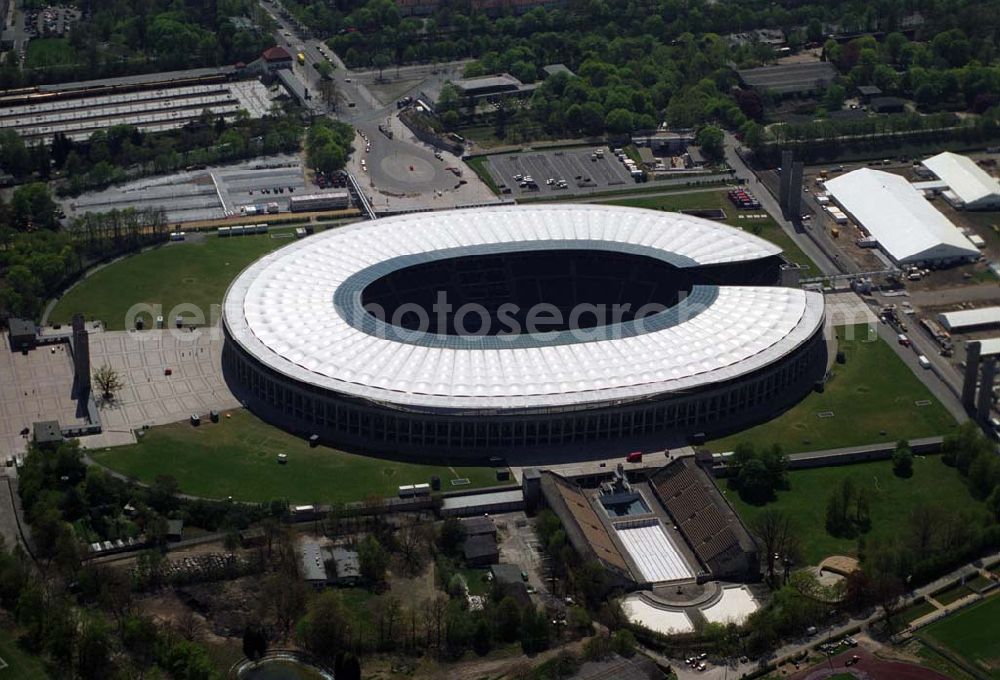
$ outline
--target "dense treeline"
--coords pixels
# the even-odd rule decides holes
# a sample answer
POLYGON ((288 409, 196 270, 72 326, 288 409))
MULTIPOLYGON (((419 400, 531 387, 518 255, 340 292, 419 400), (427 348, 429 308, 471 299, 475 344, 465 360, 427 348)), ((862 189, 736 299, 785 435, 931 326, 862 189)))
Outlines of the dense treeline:
POLYGON ((75 195, 83 191, 97 189, 140 176, 172 172, 186 167, 239 160, 257 156, 298 151, 303 128, 297 109, 291 106, 287 111, 278 111, 260 118, 252 118, 243 110, 230 122, 205 110, 198 119, 178 129, 147 134, 132 125, 118 125, 94 132, 85 142, 75 142, 58 133, 50 145, 28 145, 12 130, 0 130, 0 166, 18 181, 34 175, 44 179, 61 179, 59 189, 62 194, 75 195))
POLYGON ((162 671, 183 680, 211 680, 221 677, 205 649, 180 632, 157 624, 137 611, 134 591, 150 585, 140 579, 158 569, 163 557, 156 549, 141 554, 134 572, 81 562, 81 547, 89 542, 145 535, 155 546, 162 543, 166 530, 166 516, 184 519, 188 524, 209 530, 236 530, 264 517, 271 509, 220 502, 178 500, 175 482, 165 477, 149 488, 134 486, 97 467, 84 465, 77 440, 47 450, 31 448, 20 471, 19 489, 26 519, 32 526, 34 564, 19 546, 9 553, 0 546, 0 606, 11 614, 19 632, 19 644, 51 667, 57 677, 95 679, 135 677, 162 671), (126 505, 135 510, 125 513, 126 505))
POLYGON ((345 165, 349 156, 353 150, 352 143, 354 136, 354 130, 352 126, 338 121, 333 121, 327 118, 317 118, 313 122, 308 131, 305 144, 308 163, 310 167, 319 172, 330 173, 342 169, 345 165))
MULTIPOLYGON (((331 4, 290 0, 285 6, 320 35, 331 35, 330 44, 351 66, 381 68, 388 64, 475 58, 466 76, 507 71, 527 83, 540 81, 544 64, 566 63, 578 76, 546 79, 528 103, 503 102, 492 117, 498 136, 514 141, 546 136, 617 134, 650 129, 664 119, 673 127, 693 127, 715 120, 733 129, 750 130, 756 146, 767 97, 733 90, 737 80, 730 67, 760 65, 775 57, 771 47, 759 43, 731 44, 719 36, 755 28, 780 28, 794 49, 808 43, 819 46, 830 33, 881 31, 889 36, 879 44, 871 36, 842 44, 828 40, 825 52, 845 76, 831 89, 830 108, 840 108, 847 87, 864 84, 882 84, 887 93, 912 94, 921 105, 934 106, 950 101, 979 112, 989 109, 998 90, 995 40, 999 2, 923 3, 918 10, 900 1, 815 3, 781 7, 763 2, 728 2, 683 4, 675 0, 617 3, 573 0, 557 8, 536 8, 522 15, 493 17, 445 2, 428 18, 403 17, 391 0, 331 4), (898 32, 907 26, 915 41, 898 32)), ((446 128, 471 120, 472 111, 463 111, 459 102, 445 101, 446 128)))
POLYGON ((56 215, 57 208, 45 183, 33 183, 16 188, 10 205, 0 202, 0 321, 15 316, 37 320, 46 300, 56 294, 91 263, 167 240, 169 229, 162 209, 137 210, 132 208, 101 213, 89 213, 74 220, 68 229, 60 231, 56 215))
POLYGON ((16 55, 11 51, 0 68, 0 89, 41 82, 62 82, 78 79, 89 79, 139 73, 249 62, 274 41, 270 36, 270 20, 254 0, 220 0, 208 3, 191 0, 118 0, 97 2, 86 0, 78 4, 84 16, 63 41, 66 56, 56 63, 34 64, 30 54, 24 69, 19 68, 16 55))

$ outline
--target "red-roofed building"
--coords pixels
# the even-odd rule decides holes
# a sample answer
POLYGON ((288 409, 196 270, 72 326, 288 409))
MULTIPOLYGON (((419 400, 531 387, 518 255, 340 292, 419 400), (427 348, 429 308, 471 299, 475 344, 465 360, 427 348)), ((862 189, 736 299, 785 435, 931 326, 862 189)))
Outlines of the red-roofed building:
POLYGON ((264 67, 264 71, 271 72, 280 69, 292 69, 293 56, 282 46, 273 46, 263 51, 261 57, 264 67))

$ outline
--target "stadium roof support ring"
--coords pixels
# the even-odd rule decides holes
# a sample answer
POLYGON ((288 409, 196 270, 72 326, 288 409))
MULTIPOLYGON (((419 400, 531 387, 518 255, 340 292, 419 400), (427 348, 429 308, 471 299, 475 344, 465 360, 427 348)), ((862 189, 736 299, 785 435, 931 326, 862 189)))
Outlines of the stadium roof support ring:
MULTIPOLYGON (((227 353, 259 398, 286 411, 272 391, 261 391, 260 380, 277 381, 302 393, 385 412, 488 418, 522 414, 589 411, 656 402, 666 397, 684 398, 707 389, 725 389, 782 364, 821 341, 824 310, 822 294, 743 280, 778 263, 780 248, 743 231, 691 216, 632 208, 591 205, 509 206, 402 215, 326 231, 266 255, 242 272, 227 290, 223 314, 227 353), (475 290, 517 289, 517 257, 551 257, 555 269, 581 256, 598 271, 603 257, 641 258, 641 265, 691 283, 677 302, 648 315, 581 328, 540 333, 461 335, 406 328, 368 313, 366 290, 399 284, 408 268, 452 266, 452 282, 492 277, 475 290)), ((594 278, 564 286, 569 302, 607 281, 594 278)), ((535 284, 543 297, 567 282, 546 280, 544 271, 535 284)), ((812 382, 803 371, 792 371, 787 379, 812 382)), ((494 311, 498 300, 489 292, 483 302, 494 311)))

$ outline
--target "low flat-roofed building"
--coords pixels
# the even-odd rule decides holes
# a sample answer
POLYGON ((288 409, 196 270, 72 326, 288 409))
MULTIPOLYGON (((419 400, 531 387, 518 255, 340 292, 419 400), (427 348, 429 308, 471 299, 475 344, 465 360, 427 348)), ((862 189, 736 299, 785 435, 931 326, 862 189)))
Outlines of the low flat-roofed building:
POLYGON ((779 95, 792 94, 810 94, 822 91, 833 82, 837 75, 836 69, 832 63, 818 61, 795 64, 789 64, 737 70, 738 77, 747 87, 779 95))
POLYGON ((994 306, 982 308, 939 313, 939 320, 949 332, 967 332, 1000 326, 1000 307, 994 306))
POLYGON ((872 111, 885 114, 892 113, 903 113, 905 110, 905 100, 896 97, 886 96, 872 97, 869 102, 869 106, 872 111))
POLYGON ((7 323, 8 327, 9 339, 12 351, 22 351, 26 349, 30 349, 35 346, 37 339, 36 327, 33 321, 14 317, 10 317, 7 323))
POLYGON ((882 96, 882 91, 879 87, 872 85, 862 85, 857 88, 860 98, 867 103, 874 97, 882 96))
POLYGON ((337 546, 331 550, 331 556, 334 562, 336 573, 336 580, 338 585, 349 586, 356 585, 361 579, 360 565, 358 552, 337 546))
POLYGON ((506 73, 455 80, 451 82, 459 92, 464 96, 476 98, 500 94, 515 93, 525 87, 519 79, 506 73))
POLYGON ((995 210, 1000 208, 1000 182, 988 173, 969 157, 949 152, 944 152, 922 161, 922 165, 947 185, 954 199, 950 201, 953 205, 970 210, 995 210))
POLYGON ((512 489, 503 491, 447 497, 442 500, 441 516, 467 517, 489 513, 511 512, 524 509, 524 499, 523 492, 519 489, 512 489))
POLYGON ((314 539, 306 538, 300 541, 299 554, 299 571, 303 581, 317 589, 325 587, 329 583, 329 579, 325 563, 325 557, 320 543, 314 539))
POLYGON ((550 77, 560 73, 564 73, 570 77, 574 77, 575 73, 564 64, 560 63, 544 65, 542 69, 546 76, 550 77))
POLYGON ((478 535, 470 536, 465 539, 463 547, 463 556, 466 564, 471 567, 479 567, 497 563, 499 559, 499 549, 495 537, 488 534, 480 534, 478 535))
POLYGON ((182 537, 184 524, 183 520, 177 519, 167 520, 167 529, 166 538, 170 541, 180 541, 182 537))
POLYGON ((496 525, 492 517, 483 514, 483 516, 469 517, 461 520, 461 524, 467 538, 468 537, 482 535, 490 535, 495 537, 497 533, 496 525))
POLYGON ((60 443, 64 440, 61 430, 59 422, 55 420, 41 421, 33 423, 33 440, 35 444, 42 445, 55 445, 60 443))
POLYGON ((939 263, 946 264, 972 260, 979 257, 979 250, 954 224, 931 204, 902 176, 867 168, 862 168, 826 181, 825 188, 840 207, 872 237, 877 239, 880 248, 897 264, 939 263))

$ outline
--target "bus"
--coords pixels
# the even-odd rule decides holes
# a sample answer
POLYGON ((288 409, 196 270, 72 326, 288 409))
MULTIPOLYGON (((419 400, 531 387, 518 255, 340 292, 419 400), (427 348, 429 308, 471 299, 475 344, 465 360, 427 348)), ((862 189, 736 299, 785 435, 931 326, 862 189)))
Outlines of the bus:
POLYGON ((298 62, 302 65, 304 65, 306 60, 306 56, 305 56, 304 52, 298 52, 297 57, 298 62))

